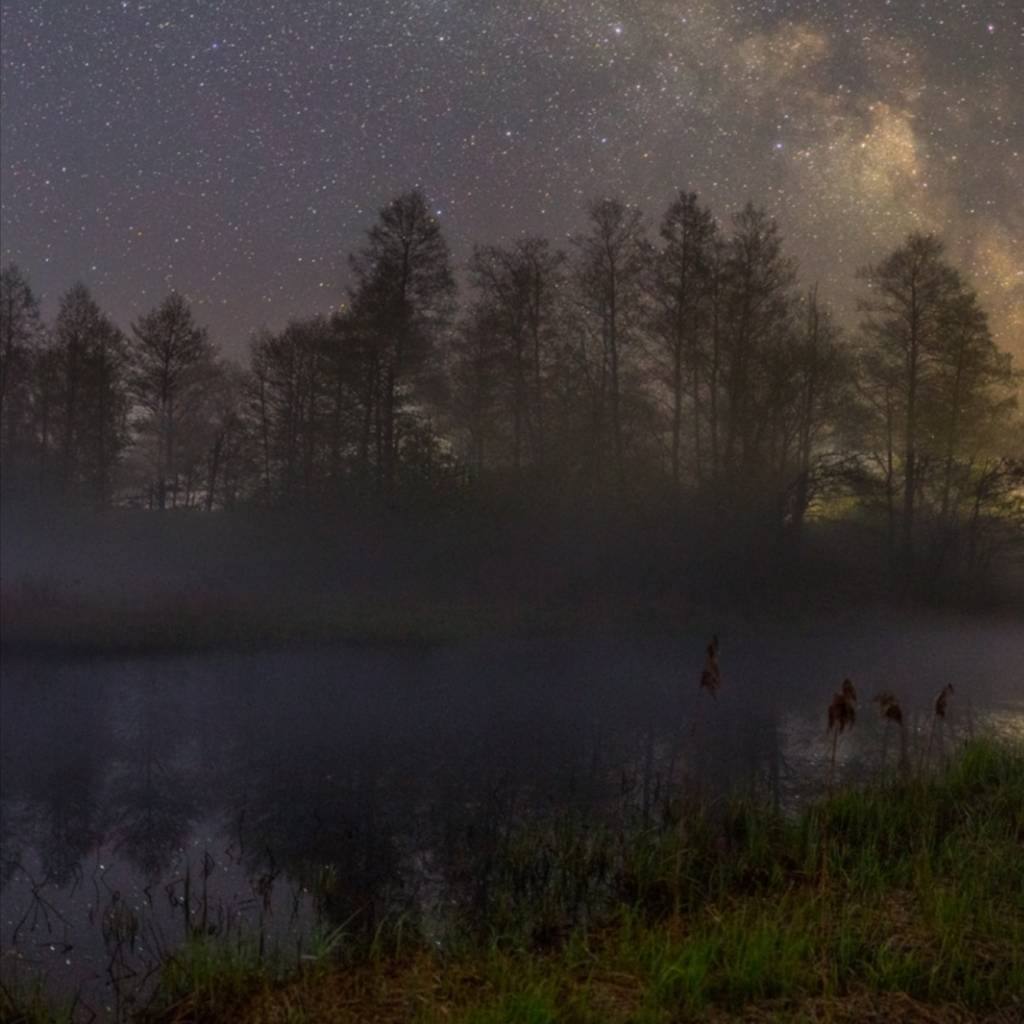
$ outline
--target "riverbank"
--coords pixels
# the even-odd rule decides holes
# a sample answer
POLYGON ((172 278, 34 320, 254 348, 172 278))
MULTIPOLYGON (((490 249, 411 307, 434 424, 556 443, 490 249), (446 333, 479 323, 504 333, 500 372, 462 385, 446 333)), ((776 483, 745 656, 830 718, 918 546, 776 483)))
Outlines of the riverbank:
POLYGON ((702 639, 714 632, 729 636, 771 632, 871 630, 899 623, 946 622, 952 628, 971 622, 1016 625, 1021 620, 1016 605, 976 608, 932 608, 920 602, 880 596, 846 600, 842 592, 776 593, 774 601, 693 601, 683 593, 663 592, 653 596, 638 589, 571 588, 546 598, 463 590, 432 595, 411 589, 397 593, 249 595, 198 589, 128 597, 81 595, 43 585, 24 585, 0 593, 1 648, 5 655, 38 659, 168 656, 298 649, 336 645, 380 649, 422 649, 505 640, 599 637, 664 638, 689 634, 702 639))
POLYGON ((1000 561, 1001 572, 898 586, 888 575, 878 536, 865 524, 822 521, 807 524, 799 549, 780 538, 725 534, 698 518, 635 511, 618 515, 504 507, 490 509, 299 517, 256 510, 207 516, 181 509, 161 516, 136 509, 110 510, 103 516, 5 514, 0 529, 5 566, 0 588, 1 641, 5 653, 119 656, 265 649, 326 643, 426 647, 507 637, 677 634, 680 630, 734 632, 751 622, 779 625, 880 614, 940 614, 1012 619, 1024 609, 1024 581, 1011 559, 1000 561))
MULTIPOLYGON (((484 905, 464 913, 441 948, 408 918, 379 925, 371 937, 355 941, 353 924, 312 941, 300 959, 259 954, 257 946, 198 936, 164 964, 155 997, 137 1019, 152 1024, 411 1022, 625 1024, 685 1021, 877 1021, 916 1022, 1019 1021, 1024 1003, 1024 747, 977 740, 938 774, 840 792, 790 819, 754 802, 668 804, 658 826, 625 835, 575 826, 517 827, 503 848, 504 863, 484 905)), ((47 1019, 40 1010, 25 1006, 23 1020, 47 1019)))

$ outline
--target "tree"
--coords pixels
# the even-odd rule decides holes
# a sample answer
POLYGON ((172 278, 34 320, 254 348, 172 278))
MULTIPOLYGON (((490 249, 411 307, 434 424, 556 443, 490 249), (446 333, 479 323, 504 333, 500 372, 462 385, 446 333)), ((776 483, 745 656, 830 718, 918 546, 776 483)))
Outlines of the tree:
POLYGON ((861 334, 861 394, 867 397, 865 448, 884 452, 870 457, 884 470, 891 565, 901 564, 907 574, 917 566, 926 547, 932 555, 929 568, 932 574, 957 565, 976 563, 981 525, 996 518, 997 508, 1010 509, 1017 459, 1010 449, 1016 405, 1016 380, 1009 355, 998 349, 976 295, 956 269, 947 262, 941 241, 932 235, 913 234, 880 263, 860 272, 870 292, 860 305, 865 314, 861 334))
POLYGON ((265 501, 310 504, 338 498, 353 476, 364 482, 368 474, 373 419, 376 377, 371 358, 374 354, 361 335, 350 311, 327 317, 320 316, 290 321, 280 333, 260 332, 250 341, 250 369, 245 385, 247 413, 265 501))
POLYGON ((493 310, 486 306, 475 305, 454 340, 451 373, 451 412, 455 427, 466 435, 470 463, 477 479, 482 476, 491 455, 492 442, 499 438, 502 425, 501 415, 502 389, 507 353, 502 344, 502 334, 493 310))
POLYGON ((19 459, 29 429, 32 364, 42 335, 39 303, 27 279, 16 264, 10 263, 0 271, 0 461, 6 478, 10 472, 12 460, 19 459))
POLYGON ((963 288, 958 274, 945 261, 942 243, 933 235, 914 234, 882 261, 859 272, 869 291, 860 304, 865 316, 861 326, 868 357, 864 364, 878 382, 891 387, 887 401, 892 402, 893 433, 901 447, 902 471, 902 505, 901 556, 908 573, 913 567, 915 555, 915 522, 919 487, 920 425, 920 405, 932 375, 952 303, 963 288))
POLYGON ((786 372, 792 387, 791 429, 786 431, 781 468, 785 488, 786 508, 784 515, 799 544, 805 517, 817 493, 827 480, 827 465, 838 458, 837 426, 848 402, 851 363, 841 343, 841 334, 828 307, 820 301, 816 287, 808 291, 803 304, 804 324, 802 333, 795 336, 786 372))
POLYGON ((702 427, 703 418, 702 377, 706 357, 704 349, 705 336, 711 323, 710 306, 714 244, 717 233, 717 225, 710 211, 700 206, 695 193, 680 192, 666 212, 659 231, 664 244, 655 261, 654 291, 657 302, 654 330, 669 361, 668 385, 672 406, 671 433, 671 470, 673 485, 678 490, 681 479, 681 457, 684 404, 688 385, 691 408, 694 469, 698 483, 703 474, 702 427))
POLYGON ((343 442, 338 419, 346 400, 332 384, 337 374, 335 326, 322 316, 303 320, 293 320, 278 334, 265 333, 253 340, 251 349, 253 373, 252 394, 256 402, 267 488, 286 504, 299 502, 308 506, 323 494, 330 480, 338 475, 343 442))
POLYGON ((999 350, 991 335, 987 317, 972 290, 964 288, 951 298, 943 314, 939 332, 939 345, 935 355, 935 376, 931 400, 921 416, 930 437, 934 437, 941 448, 941 478, 940 519, 947 527, 954 512, 958 471, 981 448, 991 448, 992 428, 1004 420, 1003 413, 1015 407, 1014 377, 1010 355, 999 350))
POLYGON ((212 385, 207 394, 208 408, 206 419, 208 430, 206 457, 205 510, 210 511, 219 504, 224 507, 233 507, 253 476, 253 449, 251 435, 245 413, 245 395, 248 379, 244 370, 235 364, 221 363, 212 385))
POLYGON ((173 290, 163 302, 132 325, 134 340, 132 355, 132 392, 142 411, 139 432, 148 443, 153 498, 160 510, 177 503, 180 477, 185 466, 181 457, 187 428, 200 406, 204 392, 215 377, 215 352, 205 329, 196 325, 191 309, 183 296, 173 290))
POLYGON ((990 569, 997 557, 1010 571, 1015 563, 1019 573, 1024 566, 1024 423, 1018 418, 1012 425, 1006 443, 1006 455, 989 454, 973 464, 968 487, 964 488, 964 530, 966 541, 963 562, 969 576, 978 577, 982 571, 990 569))
POLYGON ((720 320, 722 375, 722 401, 716 402, 724 421, 724 448, 721 465, 728 475, 732 489, 741 483, 745 488, 756 481, 767 461, 763 456, 772 440, 771 431, 779 428, 778 358, 790 341, 793 328, 795 264, 783 254, 781 234, 775 221, 763 210, 749 204, 734 219, 734 230, 726 244, 724 255, 720 320))
POLYGON ((393 491, 401 443, 400 416, 412 403, 414 387, 430 363, 438 337, 451 318, 455 286, 450 266, 449 251, 437 219, 431 214, 423 194, 416 190, 398 197, 381 210, 376 224, 368 232, 368 244, 349 259, 355 282, 351 297, 355 327, 372 356, 367 362, 367 396, 363 447, 368 453, 371 425, 376 422, 379 454, 377 462, 378 484, 387 494, 393 491))
POLYGON ((274 474, 272 463, 272 396, 273 362, 271 348, 273 337, 270 331, 264 329, 252 335, 249 345, 250 368, 246 381, 246 409, 249 419, 255 424, 254 429, 258 451, 259 473, 264 502, 268 504, 272 503, 274 474))
POLYGON ((866 467, 858 476, 859 491, 873 504, 879 492, 885 513, 887 559, 890 576, 896 575, 898 560, 897 504, 899 480, 897 458, 898 426, 897 400, 900 380, 899 368, 873 348, 862 346, 856 354, 853 381, 855 389, 854 414, 845 425, 845 445, 852 451, 861 452, 867 463, 866 467))
POLYGON ((602 357, 600 397, 607 395, 610 408, 614 474, 621 495, 625 489, 625 463, 623 414, 623 382, 626 357, 636 344, 644 307, 644 279, 650 264, 651 249, 646 239, 641 211, 616 199, 603 199, 592 203, 588 210, 590 232, 572 238, 577 251, 577 281, 582 305, 591 333, 599 339, 602 357))
POLYGON ((62 297, 52 332, 52 340, 39 364, 37 405, 41 413, 40 443, 45 461, 52 446, 56 468, 56 479, 62 494, 88 493, 98 504, 107 504, 112 497, 113 473, 128 441, 127 351, 124 336, 100 309, 85 286, 77 283, 62 297))
POLYGON ((496 344, 495 353, 506 368, 508 383, 506 399, 512 422, 512 462, 517 471, 521 469, 527 446, 534 463, 543 463, 545 443, 545 361, 557 326, 558 297, 562 284, 563 253, 553 250, 546 239, 529 235, 508 246, 479 246, 475 248, 469 265, 471 281, 476 291, 481 317, 489 320, 496 344))

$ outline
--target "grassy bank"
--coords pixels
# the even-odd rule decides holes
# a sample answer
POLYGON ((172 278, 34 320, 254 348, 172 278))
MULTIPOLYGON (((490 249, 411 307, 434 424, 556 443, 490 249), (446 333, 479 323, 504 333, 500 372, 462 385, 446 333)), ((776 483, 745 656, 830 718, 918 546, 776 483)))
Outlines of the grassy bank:
POLYGON ((918 586, 898 585, 889 577, 879 537, 864 524, 817 521, 807 524, 799 553, 775 534, 723 531, 717 515, 639 508, 608 511, 494 501, 493 506, 369 509, 300 514, 251 509, 207 515, 191 510, 116 509, 100 514, 4 506, 0 524, 4 569, 0 590, 3 650, 48 654, 156 654, 330 642, 419 646, 503 636, 674 632, 689 624, 702 633, 740 620, 782 625, 805 619, 836 620, 878 609, 1020 616, 1024 585, 1011 560, 990 579, 918 580, 918 586))
MULTIPOLYGON (((496 639, 621 634, 631 636, 678 635, 680 629, 692 628, 701 636, 736 621, 748 623, 757 616, 742 616, 731 610, 702 608, 699 615, 683 599, 662 595, 655 600, 633 592, 623 595, 577 589, 542 599, 513 594, 472 593, 458 588, 436 594, 410 588, 401 592, 321 595, 251 596, 198 590, 122 598, 79 596, 47 586, 20 586, 0 595, 1 649, 12 654, 39 657, 151 656, 276 649, 336 644, 367 647, 431 647, 496 639)), ((791 623, 807 612, 788 610, 784 621, 791 623)))
POLYGON ((356 946, 340 931, 314 942, 299 965, 257 955, 255 947, 199 938, 165 963, 155 1000, 140 1019, 152 1024, 243 1022, 408 1022, 630 1024, 683 1021, 1019 1021, 1024 1018, 1024 748, 977 741, 937 776, 839 793, 792 819, 747 802, 668 808, 661 826, 624 835, 567 823, 510 828, 499 871, 485 901, 464 917, 443 951, 418 936, 410 920, 378 930, 372 943, 356 946))
MULTIPOLYGON (((880 600, 834 604, 802 598, 787 602, 782 594, 774 603, 740 608, 728 604, 692 603, 680 594, 609 593, 601 589, 571 588, 552 597, 458 591, 438 595, 411 589, 399 593, 246 595, 199 589, 142 596, 97 598, 41 585, 16 587, 0 594, 0 648, 6 654, 39 658, 82 657, 133 657, 255 651, 337 644, 373 648, 427 648, 500 639, 595 636, 674 637, 685 631, 702 638, 715 631, 730 635, 755 629, 836 628, 873 621, 881 616, 958 618, 957 612, 933 612, 917 604, 880 600)), ((988 612, 986 621, 1016 623, 1020 616, 1008 610, 988 612)))
POLYGON ((87 600, 33 593, 8 595, 0 604, 5 652, 46 657, 71 656, 138 656, 256 650, 338 643, 364 646, 425 647, 475 639, 495 631, 480 610, 416 602, 401 605, 378 599, 320 601, 313 603, 241 600, 220 595, 176 594, 132 600, 87 600))

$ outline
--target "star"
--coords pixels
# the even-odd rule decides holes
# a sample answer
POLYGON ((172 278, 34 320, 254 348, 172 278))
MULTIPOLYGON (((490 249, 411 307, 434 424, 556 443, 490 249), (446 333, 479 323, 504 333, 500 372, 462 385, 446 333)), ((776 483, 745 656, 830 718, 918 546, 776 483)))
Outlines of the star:
POLYGON ((855 318, 856 269, 915 225, 942 232, 956 260, 975 274, 1000 341, 1024 357, 1024 340, 1014 326, 1022 298, 1018 278, 990 272, 993 237, 1011 252, 1024 250, 1024 107, 1019 86, 1024 9, 994 2, 982 16, 958 0, 894 0, 883 5, 811 0, 783 4, 724 1, 523 0, 473 5, 407 0, 340 6, 312 0, 181 0, 171 11, 135 3, 50 5, 44 18, 32 3, 5 7, 2 49, 2 259, 23 265, 52 314, 54 301, 78 276, 99 287, 98 297, 116 321, 125 325, 168 273, 168 253, 175 252, 170 283, 184 291, 208 292, 210 332, 227 355, 244 360, 251 331, 315 312, 346 296, 347 257, 383 203, 416 183, 446 212, 444 229, 458 263, 475 245, 537 232, 558 240, 580 229, 588 199, 614 193, 640 205, 653 225, 680 184, 701 194, 724 222, 749 200, 766 205, 782 224, 787 246, 849 322, 855 318))

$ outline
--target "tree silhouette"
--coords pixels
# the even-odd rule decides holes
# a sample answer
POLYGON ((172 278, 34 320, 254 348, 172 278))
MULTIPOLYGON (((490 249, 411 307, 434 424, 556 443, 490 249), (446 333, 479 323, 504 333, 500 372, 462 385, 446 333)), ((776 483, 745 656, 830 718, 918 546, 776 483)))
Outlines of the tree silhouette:
POLYGON ((379 486, 386 494, 393 494, 401 441, 400 416, 414 400, 413 387, 429 365, 439 336, 452 317, 455 286, 447 246, 437 219, 431 214, 423 194, 416 190, 398 197, 381 210, 377 221, 368 233, 367 244, 349 259, 356 284, 350 298, 356 327, 370 352, 363 451, 368 451, 371 419, 376 422, 379 454, 377 469, 379 486))
POLYGON ((39 303, 27 279, 16 264, 10 263, 0 271, 0 461, 6 482, 12 469, 12 462, 23 457, 22 448, 30 442, 33 364, 42 335, 39 303))
POLYGON ((646 239, 641 211, 617 199, 603 199, 592 203, 588 209, 589 231, 572 239, 577 251, 578 286, 588 330, 600 340, 601 364, 599 398, 602 405, 606 396, 609 404, 614 477, 620 494, 625 490, 625 449, 623 415, 623 385, 625 366, 631 347, 637 343, 644 303, 644 279, 650 264, 651 250, 646 239))
POLYGON ((913 234, 881 262, 863 269, 860 275, 869 289, 860 306, 865 314, 861 329, 872 358, 867 365, 892 388, 893 417, 902 459, 902 506, 901 557, 907 572, 913 569, 915 554, 915 529, 919 481, 920 407, 941 343, 942 328, 952 302, 962 288, 959 277, 943 258, 943 245, 934 235, 913 234))
POLYGON ((671 398, 671 471, 673 487, 678 490, 682 477, 682 439, 684 406, 688 391, 691 408, 693 465, 696 482, 702 481, 705 461, 702 442, 702 423, 705 418, 703 391, 708 344, 707 334, 711 325, 711 276, 717 227, 710 210, 700 206, 695 193, 680 192, 663 216, 660 231, 663 246, 655 261, 654 290, 657 302, 654 331, 669 361, 667 381, 671 398))
POLYGON ((138 426, 140 434, 147 442, 154 501, 160 510, 177 503, 181 472, 189 468, 185 455, 189 427, 193 423, 204 393, 215 375, 215 353, 205 330, 197 325, 187 301, 178 292, 172 292, 161 304, 131 326, 134 335, 132 381, 133 396, 144 414, 138 426))
POLYGON ((977 469, 1002 446, 1005 455, 1015 409, 1014 382, 1009 356, 999 351, 992 339, 986 316, 973 292, 946 259, 942 243, 933 235, 912 234, 880 263, 860 272, 869 292, 860 304, 865 316, 862 324, 861 391, 872 397, 869 409, 884 422, 873 433, 885 441, 884 463, 889 514, 890 551, 897 553, 906 577, 918 566, 920 533, 931 526, 933 568, 944 566, 958 542, 959 525, 982 473, 977 469), (897 513, 897 482, 903 491, 897 513))
POLYGON ((36 403, 40 413, 40 443, 45 458, 52 453, 56 481, 63 495, 84 494, 100 505, 110 502, 114 470, 128 442, 127 348, 123 335, 98 307, 87 288, 78 283, 62 297, 50 341, 43 356, 37 380, 36 403))

